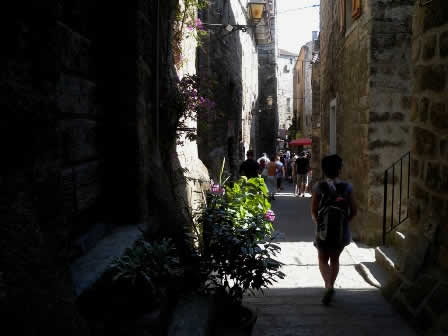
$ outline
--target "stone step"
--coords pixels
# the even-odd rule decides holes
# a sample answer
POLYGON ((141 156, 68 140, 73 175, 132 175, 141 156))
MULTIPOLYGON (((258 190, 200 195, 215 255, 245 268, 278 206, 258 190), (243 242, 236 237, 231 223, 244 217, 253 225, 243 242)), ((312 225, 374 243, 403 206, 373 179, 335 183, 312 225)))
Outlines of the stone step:
POLYGON ((142 236, 141 231, 137 225, 118 228, 101 240, 84 255, 75 260, 75 261, 70 265, 74 292, 76 296, 80 296, 84 291, 92 286, 101 276, 114 259, 123 255, 126 249, 132 247, 136 240, 142 236))
POLYGON ((405 252, 406 248, 406 234, 402 231, 394 231, 391 237, 391 245, 395 248, 398 255, 402 255, 405 252))
POLYGON ((375 258, 376 262, 380 265, 387 271, 393 274, 397 271, 398 271, 399 259, 398 255, 395 248, 391 247, 386 247, 380 246, 375 248, 375 258))

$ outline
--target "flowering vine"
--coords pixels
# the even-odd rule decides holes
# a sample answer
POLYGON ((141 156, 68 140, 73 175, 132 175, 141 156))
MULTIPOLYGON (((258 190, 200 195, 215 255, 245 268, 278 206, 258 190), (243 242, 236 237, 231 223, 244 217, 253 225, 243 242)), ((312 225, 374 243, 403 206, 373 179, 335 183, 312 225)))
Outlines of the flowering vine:
POLYGON ((181 0, 179 2, 176 14, 176 22, 174 26, 174 33, 173 50, 176 67, 180 68, 186 60, 182 54, 182 39, 185 37, 183 33, 187 32, 186 37, 194 37, 200 46, 202 36, 208 35, 201 21, 197 16, 197 11, 204 9, 208 6, 208 0, 183 0, 181 6, 181 0))
POLYGON ((199 75, 185 75, 178 84, 179 99, 181 103, 181 109, 179 117, 178 128, 178 144, 181 144, 179 138, 182 133, 185 133, 187 138, 191 140, 196 139, 197 135, 196 129, 188 129, 187 124, 188 120, 192 120, 197 121, 199 115, 203 114, 204 115, 215 109, 216 103, 209 97, 203 95, 199 92, 200 84, 199 75))

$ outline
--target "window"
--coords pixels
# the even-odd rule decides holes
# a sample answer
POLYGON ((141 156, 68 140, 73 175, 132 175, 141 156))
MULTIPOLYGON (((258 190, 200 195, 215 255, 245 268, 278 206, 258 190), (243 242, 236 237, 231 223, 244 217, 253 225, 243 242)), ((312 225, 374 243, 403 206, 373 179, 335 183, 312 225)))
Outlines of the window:
POLYGON ((351 12, 352 19, 356 20, 358 18, 361 16, 361 0, 352 0, 352 14, 351 12))
POLYGON ((287 111, 290 112, 291 110, 290 106, 291 100, 291 98, 287 98, 287 111))
POLYGON ((341 33, 349 30, 355 20, 361 16, 361 0, 340 0, 340 8, 341 6, 340 15, 340 21, 341 33))
POLYGON ((293 59, 291 57, 290 59, 290 64, 292 64, 293 63, 293 59))

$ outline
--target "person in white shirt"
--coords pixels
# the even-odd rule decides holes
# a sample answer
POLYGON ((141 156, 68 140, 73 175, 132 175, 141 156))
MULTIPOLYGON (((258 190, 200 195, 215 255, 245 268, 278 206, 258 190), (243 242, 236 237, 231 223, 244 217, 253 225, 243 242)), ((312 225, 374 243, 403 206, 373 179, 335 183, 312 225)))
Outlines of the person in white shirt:
POLYGON ((268 164, 270 161, 267 155, 267 153, 263 153, 263 155, 259 158, 257 159, 257 163, 261 164, 260 163, 260 162, 263 158, 265 160, 265 164, 268 164))

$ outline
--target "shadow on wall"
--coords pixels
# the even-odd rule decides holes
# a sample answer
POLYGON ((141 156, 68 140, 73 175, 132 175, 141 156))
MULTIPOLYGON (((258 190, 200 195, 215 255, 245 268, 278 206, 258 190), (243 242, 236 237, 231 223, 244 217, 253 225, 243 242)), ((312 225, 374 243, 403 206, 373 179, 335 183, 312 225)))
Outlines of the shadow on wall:
MULTIPOLYGON (((226 170, 233 176, 237 177, 241 155, 240 151, 242 115, 242 93, 243 89, 242 76, 242 44, 239 36, 246 33, 238 32, 231 33, 220 31, 209 33, 209 37, 203 42, 198 54, 198 72, 200 76, 214 83, 212 90, 216 104, 216 110, 198 120, 198 142, 199 156, 209 170, 210 176, 213 180, 217 181, 223 158, 226 157, 226 170)), ((225 21, 226 23, 235 24, 235 14, 229 1, 210 4, 207 11, 201 14, 201 20, 210 23, 225 21), (225 13, 225 19, 215 13, 225 13)), ((209 88, 201 87, 204 91, 209 88)))

